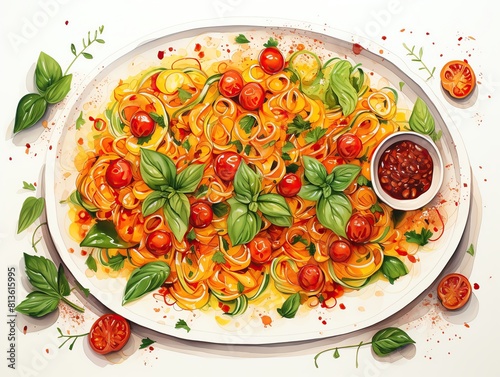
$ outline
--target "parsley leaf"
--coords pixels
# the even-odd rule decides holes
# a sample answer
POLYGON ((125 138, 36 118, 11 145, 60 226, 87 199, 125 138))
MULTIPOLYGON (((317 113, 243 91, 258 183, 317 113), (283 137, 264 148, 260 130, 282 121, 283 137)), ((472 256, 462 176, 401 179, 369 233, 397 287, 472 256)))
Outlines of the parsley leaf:
POLYGON ((95 272, 97 271, 97 264, 95 258, 90 254, 89 254, 85 262, 85 263, 89 269, 95 272))
POLYGON ((293 245, 294 245, 300 242, 301 243, 305 244, 303 245, 308 245, 308 241, 306 239, 299 235, 296 235, 292 238, 291 243, 293 245))
POLYGON ((235 42, 240 44, 244 44, 249 43, 251 42, 246 38, 246 36, 242 34, 240 34, 235 38, 235 42))
POLYGON ((311 124, 309 121, 305 121, 302 117, 301 115, 296 115, 292 123, 288 124, 287 134, 291 134, 298 135, 302 132, 310 129, 311 128, 311 124))
POLYGON ((36 191, 36 190, 35 186, 31 183, 29 183, 25 181, 23 181, 23 189, 29 190, 32 191, 36 191))
POLYGON ((296 173, 298 171, 299 167, 300 166, 294 163, 291 164, 286 167, 286 172, 289 173, 296 173))
POLYGON ((195 233, 194 229, 192 229, 187 233, 186 237, 188 241, 192 241, 196 239, 196 231, 195 233))
POLYGON ((149 114, 151 118, 152 118, 154 122, 158 124, 158 126, 162 127, 163 129, 166 125, 165 122, 164 117, 154 112, 150 112, 149 114))
POLYGON ((212 205, 212 209, 213 213, 216 217, 220 218, 226 215, 229 211, 229 206, 228 204, 224 202, 219 202, 221 203, 215 203, 212 205))
POLYGON ((473 244, 470 244, 470 245, 466 252, 472 256, 474 256, 475 252, 475 249, 473 244))
POLYGON ((188 332, 190 332, 191 328, 188 326, 185 320, 179 319, 176 324, 175 327, 177 329, 184 329, 188 332))
POLYGON ((288 153, 290 151, 294 150, 295 148, 294 144, 292 142, 288 141, 283 145, 282 150, 282 152, 288 153))
POLYGON ((181 88, 178 89, 178 94, 179 98, 181 101, 183 103, 192 98, 192 94, 189 92, 181 88))
POLYGON ((255 118, 249 115, 246 115, 240 119, 239 124, 242 130, 243 130, 248 134, 252 133, 251 132, 252 127, 254 126, 256 122, 255 118))
POLYGON ((307 143, 315 143, 325 135, 327 130, 323 128, 319 127, 317 127, 312 130, 306 133, 305 140, 307 143))
POLYGON ((268 41, 265 44, 264 42, 264 47, 277 47, 278 45, 278 41, 275 39, 271 37, 270 37, 268 41))
POLYGON ((143 339, 142 338, 141 344, 139 348, 139 349, 143 349, 148 347, 153 344, 157 342, 153 340, 152 340, 148 337, 143 339))
POLYGON ((125 261, 126 257, 120 254, 116 254, 118 255, 113 256, 108 259, 107 265, 112 269, 115 271, 117 271, 123 268, 125 261))
POLYGON ((226 260, 224 254, 219 250, 217 251, 216 251, 212 257, 212 261, 218 264, 225 264, 226 262, 226 260))
POLYGON ((404 234, 406 238, 406 241, 410 243, 415 243, 421 246, 422 246, 426 245, 433 234, 430 230, 423 228, 422 227, 421 232, 422 233, 417 233, 415 230, 409 231, 404 234))

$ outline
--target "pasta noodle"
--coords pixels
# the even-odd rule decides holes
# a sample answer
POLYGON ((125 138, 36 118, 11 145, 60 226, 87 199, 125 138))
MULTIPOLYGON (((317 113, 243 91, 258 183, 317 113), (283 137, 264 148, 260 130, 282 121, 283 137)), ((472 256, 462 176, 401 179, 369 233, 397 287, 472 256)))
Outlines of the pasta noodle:
POLYGON ((216 309, 236 315, 264 292, 274 292, 278 301, 298 293, 309 307, 334 307, 337 298, 347 291, 361 289, 373 279, 395 279, 380 272, 384 262, 394 257, 407 267, 416 261, 417 245, 407 241, 405 233, 430 229, 436 235, 443 231, 445 220, 436 208, 401 213, 380 202, 371 186, 370 158, 377 145, 387 136, 406 127, 409 109, 398 108, 398 93, 393 88, 372 88, 368 74, 345 59, 335 58, 324 63, 312 52, 302 50, 287 57, 287 66, 270 75, 256 58, 239 61, 199 61, 193 58, 172 57, 157 67, 119 82, 113 92, 105 113, 94 119, 88 147, 82 148, 75 161, 79 171, 70 211, 72 235, 86 247, 89 235, 111 240, 116 247, 90 247, 90 254, 102 272, 117 272, 126 277, 136 269, 155 261, 166 262, 171 272, 156 296, 185 310, 193 310, 220 303, 216 309), (241 98, 224 95, 221 85, 225 72, 236 71, 245 84, 258 83, 264 90, 261 106, 250 111, 241 98), (227 153, 239 156, 240 165, 235 167, 237 177, 227 180, 218 171, 218 159, 227 153), (361 152, 347 158, 339 150, 338 141, 345 134, 354 135, 362 144, 361 152), (185 220, 194 216, 193 205, 201 202, 208 206, 210 220, 199 227, 185 220), (289 173, 300 178, 300 191, 292 195, 280 195, 279 185, 289 173), (344 260, 332 258, 332 247, 341 242, 351 250, 344 260), (161 253, 150 245, 150 236, 161 234, 167 248, 161 253), (148 119, 141 126, 153 125, 150 132, 134 130, 139 112, 148 119), (349 220, 354 216, 361 217, 367 229, 349 229, 349 220), (112 224, 110 234, 99 233, 94 226, 99 223, 112 224), (243 182, 243 165, 248 168, 249 181, 243 182), (362 240, 349 234, 367 230, 362 240), (256 252, 270 253, 264 261, 256 257, 256 252), (309 170, 316 163, 322 166, 315 174, 309 170))

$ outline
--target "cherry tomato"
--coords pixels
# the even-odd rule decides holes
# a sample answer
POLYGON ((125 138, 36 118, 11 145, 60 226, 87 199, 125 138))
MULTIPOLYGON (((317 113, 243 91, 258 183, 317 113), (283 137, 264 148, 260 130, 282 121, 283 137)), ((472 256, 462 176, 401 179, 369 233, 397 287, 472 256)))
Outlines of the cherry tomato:
POLYGON ((327 169, 327 173, 330 174, 336 166, 341 165, 345 163, 345 161, 342 157, 336 156, 332 156, 325 158, 322 162, 322 163, 325 167, 327 169))
POLYGON ((260 52, 258 59, 260 65, 263 71, 268 74, 274 74, 283 70, 285 63, 284 58, 282 54, 278 48, 274 47, 267 47, 260 52))
POLYGON ((116 189, 120 189, 127 186, 131 183, 133 178, 132 171, 131 163, 123 158, 121 158, 111 161, 106 171, 105 175, 107 183, 112 187, 116 189))
POLYGON ((246 245, 249 248, 252 261, 259 264, 266 263, 270 259, 272 252, 272 247, 271 242, 268 238, 264 237, 256 237, 246 245))
POLYGON ((452 97, 460 99, 468 96, 474 89, 476 82, 475 74, 471 66, 467 62, 458 60, 448 62, 444 65, 441 71, 440 76, 442 86, 452 97))
POLYGON ((252 82, 245 84, 239 96, 239 102, 244 109, 249 110, 256 110, 260 108, 264 102, 265 96, 265 91, 263 87, 259 83, 255 82, 252 82))
POLYGON ((444 307, 451 310, 455 310, 463 307, 469 300, 472 290, 471 285, 467 277, 457 273, 450 273, 442 278, 438 285, 437 292, 439 299, 444 307))
POLYGON ((229 152, 224 152, 218 155, 215 161, 214 169, 216 174, 224 181, 229 181, 233 180, 241 161, 241 156, 234 152, 228 151, 229 152))
POLYGON ((362 150, 363 145, 361 139, 356 135, 347 133, 340 136, 337 140, 337 151, 340 156, 345 159, 352 159, 357 157, 362 150))
POLYGON ((232 98, 238 96, 242 90, 244 83, 242 75, 238 71, 234 70, 229 70, 224 72, 221 77, 219 81, 218 88, 219 86, 219 91, 224 97, 228 98, 232 98))
POLYGON ((296 174, 292 173, 287 173, 277 185, 277 190, 279 194, 285 197, 292 197, 298 194, 301 188, 302 184, 300 178, 296 174))
POLYGON ((95 321, 95 322, 92 326, 88 336, 90 347, 96 352, 103 355, 112 352, 117 351, 123 348, 129 339, 131 334, 129 322, 124 318, 117 314, 105 314, 95 321))
POLYGON ((371 221, 366 217, 359 213, 354 213, 350 218, 346 226, 346 233, 349 240, 355 243, 363 243, 369 240, 372 232, 373 225, 371 221))
POLYGON ((347 260, 351 255, 352 253, 352 249, 351 245, 348 241, 340 240, 335 240, 331 245, 329 251, 329 255, 333 262, 343 262, 347 260))
POLYGON ((154 132, 155 126, 155 122, 147 112, 142 110, 137 110, 133 115, 130 121, 130 128, 132 135, 138 138, 150 136, 154 132))
POLYGON ((201 202, 196 202, 191 205, 191 212, 190 216, 189 221, 192 226, 196 228, 204 228, 211 224, 213 217, 213 212, 211 207, 208 203, 199 201, 201 202))
POLYGON ((147 236, 146 241, 146 246, 147 250, 157 257, 163 256, 168 253, 172 248, 172 239, 170 233, 164 230, 159 229, 154 231, 147 236))
POLYGON ((318 265, 310 264, 306 264, 299 269, 298 274, 298 280, 299 284, 303 290, 311 292, 319 290, 323 286, 325 278, 322 270, 318 265))

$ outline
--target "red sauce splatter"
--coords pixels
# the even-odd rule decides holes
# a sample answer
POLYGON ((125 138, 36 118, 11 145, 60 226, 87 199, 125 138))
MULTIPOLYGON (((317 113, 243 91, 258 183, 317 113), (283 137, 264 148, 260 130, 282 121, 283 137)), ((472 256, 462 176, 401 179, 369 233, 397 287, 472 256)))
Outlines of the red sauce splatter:
POLYGON ((49 352, 49 349, 47 348, 46 347, 45 351, 48 355, 49 352))
POLYGON ((430 35, 430 33, 428 32, 426 32, 426 35, 430 35))
POLYGON ((470 328, 470 325, 468 323, 464 322, 464 325, 466 328, 470 328))
POLYGON ((161 50, 159 52, 158 50, 157 56, 159 60, 162 60, 164 57, 165 51, 161 50))
POLYGON ((173 47, 169 47, 168 51, 169 49, 169 52, 171 52, 173 51, 173 47))
POLYGON ((27 147, 28 149, 32 146, 28 143, 26 143, 25 147, 26 145, 26 149, 27 147))
POLYGON ((83 250, 82 249, 80 253, 82 256, 86 256, 87 255, 87 251, 83 250))
POLYGON ((416 263, 417 260, 416 260, 415 256, 411 255, 408 255, 408 260, 412 263, 416 263))
POLYGON ((12 161, 12 157, 9 157, 9 161, 12 161))
POLYGON ((474 283, 473 286, 474 290, 478 290, 480 287, 478 283, 474 283))
POLYGON ((154 347, 153 346, 149 346, 149 350, 152 351, 154 350, 154 347))
POLYGON ((267 327, 272 325, 272 318, 270 316, 266 315, 262 315, 261 318, 262 323, 266 329, 267 327))
POLYGON ((196 52, 201 51, 201 47, 203 47, 198 43, 196 43, 194 50, 196 52))
POLYGON ((206 54, 202 51, 201 50, 198 54, 199 58, 203 58, 205 55, 206 54))
POLYGON ((458 41, 460 41, 464 38, 462 37, 460 37, 459 36, 458 41))
POLYGON ((341 310, 345 310, 346 308, 345 304, 341 303, 340 305, 339 303, 339 307, 341 310))
POLYGON ((386 40, 388 38, 386 36, 382 36, 382 40, 386 40))
POLYGON ((364 49, 360 44, 356 43, 354 43, 352 49, 353 53, 356 55, 360 54, 363 50, 364 49))
POLYGON ((324 325, 328 324, 327 323, 326 319, 325 321, 324 319, 321 323, 324 325))
POLYGON ((23 329, 23 334, 26 334, 27 332, 28 327, 26 326, 24 326, 23 329))
POLYGON ((69 21, 67 19, 65 22, 65 25, 68 25, 69 23, 69 21))

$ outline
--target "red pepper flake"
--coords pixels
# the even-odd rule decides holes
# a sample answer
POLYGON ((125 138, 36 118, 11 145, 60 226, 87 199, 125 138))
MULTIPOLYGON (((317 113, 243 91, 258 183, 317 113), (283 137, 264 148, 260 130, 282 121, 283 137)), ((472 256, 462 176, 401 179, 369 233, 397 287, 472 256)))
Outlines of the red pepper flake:
POLYGON ((318 320, 320 320, 321 322, 322 318, 321 315, 320 317, 319 315, 318 320))
POLYGON ((69 21, 67 19, 65 22, 65 25, 68 25, 69 23, 69 21))
POLYGON ((426 35, 430 35, 430 33, 428 32, 426 32, 426 35))
POLYGON ((325 321, 324 319, 321 323, 324 325, 328 324, 327 323, 326 319, 325 321))
POLYGON ((383 39, 381 40, 385 40, 388 38, 385 36, 380 37, 383 39))
POLYGON ((48 355, 49 353, 49 349, 47 348, 46 347, 45 351, 48 355))
POLYGON ((27 332, 28 327, 25 325, 23 328, 23 334, 26 334, 27 332))
POLYGON ((74 249, 73 248, 69 248, 68 251, 70 253, 74 253, 74 249))
POLYGON ((404 28, 400 30, 400 32, 404 32, 405 30, 405 28, 404 28))
POLYGON ((205 54, 203 51, 200 51, 198 54, 198 55, 200 59, 203 58, 204 58, 205 54))
POLYGON ((458 40, 458 41, 462 41, 463 37, 459 37, 458 40))
POLYGON ((202 46, 198 43, 196 43, 194 50, 196 52, 197 52, 201 51, 202 46))
POLYGON ((352 50, 355 55, 356 55, 360 54, 363 50, 364 49, 360 44, 356 43, 354 43, 352 47, 352 50))
POLYGON ((31 148, 31 145, 29 143, 25 143, 27 144, 25 145, 27 149, 31 148))
POLYGON ((173 47, 169 47, 168 51, 171 52, 173 51, 173 47))
POLYGON ((86 256, 87 255, 87 251, 83 250, 82 249, 80 253, 82 256, 86 256))
POLYGON ((464 322, 464 325, 466 328, 470 328, 470 325, 468 323, 464 322))
POLYGON ((407 256, 407 257, 410 262, 412 263, 416 263, 417 261, 415 257, 416 256, 410 255, 407 256))
POLYGON ((341 303, 340 302, 339 307, 341 310, 345 310, 346 308, 345 304, 341 303))
POLYGON ((478 290, 480 287, 478 283, 474 283, 473 286, 474 290, 478 290))
POLYGON ((80 137, 77 142, 79 145, 83 145, 84 141, 83 138, 80 137))
POLYGON ((152 351, 154 350, 154 347, 153 346, 149 346, 149 350, 152 351))
POLYGON ((9 157, 9 161, 12 161, 12 157, 9 157))
POLYGON ((163 50, 159 50, 157 54, 158 59, 161 60, 164 58, 165 51, 163 50))

